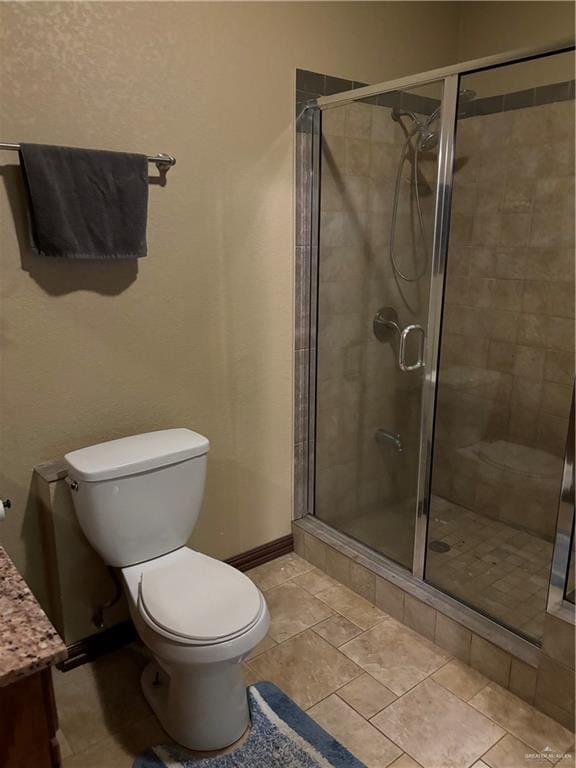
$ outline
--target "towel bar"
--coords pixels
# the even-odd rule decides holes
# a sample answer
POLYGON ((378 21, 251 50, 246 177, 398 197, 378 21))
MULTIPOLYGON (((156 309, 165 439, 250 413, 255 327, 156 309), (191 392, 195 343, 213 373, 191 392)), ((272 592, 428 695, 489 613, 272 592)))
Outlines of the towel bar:
MULTIPOLYGON (((159 154, 146 156, 149 163, 154 163, 160 172, 167 172, 168 169, 176 164, 176 158, 170 154, 160 153, 159 154)), ((5 150, 18 151, 20 148, 20 144, 14 143, 6 143, 0 142, 0 150, 5 150)))

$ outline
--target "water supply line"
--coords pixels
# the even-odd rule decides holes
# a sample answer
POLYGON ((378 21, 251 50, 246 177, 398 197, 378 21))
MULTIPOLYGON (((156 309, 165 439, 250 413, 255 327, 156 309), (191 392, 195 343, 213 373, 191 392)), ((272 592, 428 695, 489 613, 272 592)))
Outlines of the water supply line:
POLYGON ((123 592, 121 581, 117 569, 110 566, 108 566, 107 570, 114 584, 115 591, 111 599, 108 601, 98 606, 93 613, 92 620, 97 629, 104 629, 106 625, 104 618, 104 612, 117 604, 121 599, 123 592))

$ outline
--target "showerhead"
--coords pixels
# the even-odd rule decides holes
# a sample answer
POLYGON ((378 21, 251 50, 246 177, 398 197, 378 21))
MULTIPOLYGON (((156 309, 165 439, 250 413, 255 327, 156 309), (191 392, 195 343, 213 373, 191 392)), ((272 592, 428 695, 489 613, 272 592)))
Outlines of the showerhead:
MULTIPOLYGON (((441 114, 441 101, 437 105, 431 113, 426 116, 421 116, 404 108, 394 108, 391 113, 392 119, 400 124, 405 136, 397 170, 392 209, 392 219, 390 229, 389 256, 395 277, 410 283, 416 283, 427 273, 430 260, 427 248, 427 238, 421 200, 421 196, 431 192, 431 187, 419 170, 420 153, 433 151, 439 145, 439 131, 433 128, 441 114), (395 242, 399 201, 404 165, 407 160, 411 161, 412 167, 410 175, 410 195, 414 197, 416 211, 417 227, 419 227, 424 255, 423 265, 412 275, 407 274, 399 265, 395 253, 395 242), (411 125, 405 125, 403 117, 408 117, 411 121, 411 125)), ((477 95, 472 90, 461 90, 458 96, 459 111, 477 95)), ((413 254, 416 258, 416 249, 413 254)))
POLYGON ((438 143, 438 132, 431 130, 428 126, 423 126, 419 131, 419 147, 421 151, 429 151, 435 149, 438 143))
MULTIPOLYGON (((418 125, 419 143, 420 150, 425 151, 429 151, 433 150, 437 147, 439 139, 438 132, 434 130, 430 127, 440 115, 440 108, 437 108, 425 122, 416 121, 418 125)), ((470 89, 461 89, 458 94, 459 114, 466 106, 470 101, 476 97, 476 92, 470 89)))
MULTIPOLYGON (((432 124, 437 120, 440 115, 440 105, 425 119, 418 117, 415 113, 410 110, 406 109, 393 108, 391 115, 392 119, 399 123, 403 124, 402 117, 406 116, 410 118, 413 124, 412 136, 417 135, 418 147, 421 151, 432 151, 438 146, 439 136, 438 132, 431 128, 432 124)), ((461 89, 458 95, 459 115, 464 112, 467 104, 476 97, 476 92, 470 89, 461 89)))

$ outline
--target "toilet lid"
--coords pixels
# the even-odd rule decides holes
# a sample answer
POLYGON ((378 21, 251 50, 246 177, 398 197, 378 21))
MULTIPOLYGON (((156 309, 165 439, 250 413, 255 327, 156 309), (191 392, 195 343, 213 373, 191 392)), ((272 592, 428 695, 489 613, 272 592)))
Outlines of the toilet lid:
POLYGON ((222 642, 237 636, 248 630, 260 616, 263 604, 262 594, 248 577, 227 564, 184 547, 175 558, 170 556, 151 561, 151 567, 142 572, 139 588, 139 602, 142 616, 149 623, 150 618, 162 634, 167 633, 199 643, 222 642))

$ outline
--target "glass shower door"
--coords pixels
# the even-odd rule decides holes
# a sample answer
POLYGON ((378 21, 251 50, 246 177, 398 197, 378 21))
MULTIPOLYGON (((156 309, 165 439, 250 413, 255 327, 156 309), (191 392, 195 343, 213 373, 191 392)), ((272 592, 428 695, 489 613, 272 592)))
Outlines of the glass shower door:
POLYGON ((314 506, 317 517, 405 567, 412 569, 417 494, 423 369, 422 361, 427 321, 436 194, 438 132, 443 83, 438 82, 409 91, 387 93, 322 111, 318 274, 314 506))
POLYGON ((559 54, 550 58, 510 65, 461 77, 456 137, 451 222, 441 334, 425 577, 430 583, 528 638, 539 640, 542 634, 574 372, 574 55, 559 54))

